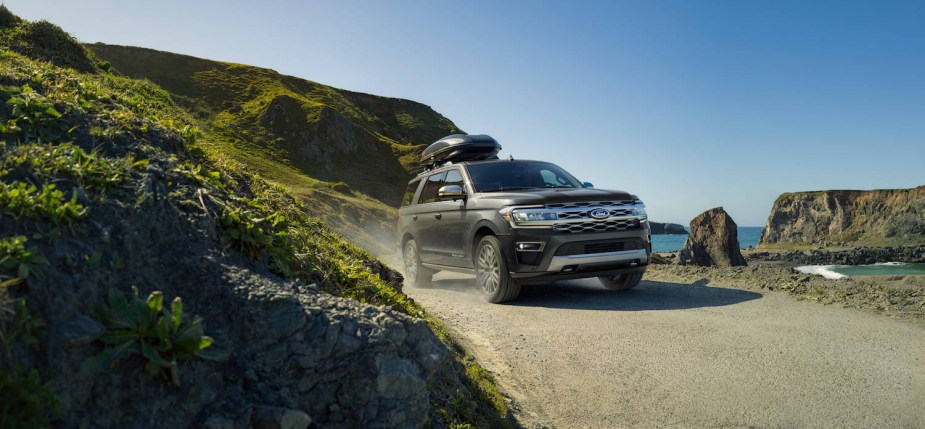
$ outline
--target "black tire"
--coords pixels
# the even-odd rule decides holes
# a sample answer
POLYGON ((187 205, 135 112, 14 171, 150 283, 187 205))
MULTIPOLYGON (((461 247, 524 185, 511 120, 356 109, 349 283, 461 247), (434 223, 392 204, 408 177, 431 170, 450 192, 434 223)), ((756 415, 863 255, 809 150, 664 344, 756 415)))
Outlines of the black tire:
POLYGON ((507 260, 501 248, 500 241, 494 236, 489 235, 482 238, 477 245, 474 257, 474 263, 476 270, 476 281, 480 291, 489 303, 502 303, 516 299, 520 292, 520 285, 514 282, 510 275, 507 264, 507 260))
POLYGON ((434 271, 422 265, 417 249, 416 241, 413 239, 408 239, 402 249, 404 266, 405 284, 414 287, 426 287, 430 285, 433 277, 434 271))
POLYGON ((629 274, 625 274, 614 276, 597 277, 602 286, 610 290, 620 291, 621 290, 628 290, 633 288, 639 284, 643 276, 643 273, 633 273, 629 274))

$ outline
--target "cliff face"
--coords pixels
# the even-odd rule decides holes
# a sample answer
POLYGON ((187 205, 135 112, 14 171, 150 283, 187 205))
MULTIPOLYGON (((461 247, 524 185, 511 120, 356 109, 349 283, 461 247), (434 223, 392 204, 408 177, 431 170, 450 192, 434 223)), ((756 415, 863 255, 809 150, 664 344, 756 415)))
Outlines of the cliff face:
POLYGON ((909 245, 925 243, 925 185, 910 189, 880 190, 867 191, 845 190, 787 193, 780 196, 775 202, 758 246, 771 246, 813 245, 836 242, 854 245, 909 245))

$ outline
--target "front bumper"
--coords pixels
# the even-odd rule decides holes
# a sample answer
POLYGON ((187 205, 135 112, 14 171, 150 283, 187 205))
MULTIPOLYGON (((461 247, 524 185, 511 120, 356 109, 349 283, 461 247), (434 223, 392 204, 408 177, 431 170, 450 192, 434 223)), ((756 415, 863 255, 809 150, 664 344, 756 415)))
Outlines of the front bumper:
POLYGON ((563 233, 545 229, 511 229, 511 235, 499 236, 505 249, 512 278, 519 283, 545 283, 560 280, 644 272, 648 263, 651 250, 649 231, 646 226, 630 230, 607 232, 581 233, 563 233), (543 243, 542 251, 517 251, 517 243, 543 243))

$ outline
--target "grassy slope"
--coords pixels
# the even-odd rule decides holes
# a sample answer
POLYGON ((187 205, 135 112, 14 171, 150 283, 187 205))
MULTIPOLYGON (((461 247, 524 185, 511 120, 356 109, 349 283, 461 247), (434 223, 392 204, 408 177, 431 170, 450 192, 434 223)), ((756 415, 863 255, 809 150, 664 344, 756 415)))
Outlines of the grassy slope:
MULTIPOLYGON (((31 335, 40 335, 41 308, 28 308, 27 301, 30 281, 63 261, 49 261, 41 255, 65 238, 71 242, 83 240, 81 223, 102 221, 94 215, 114 206, 142 206, 142 174, 149 162, 167 166, 168 199, 178 207, 212 206, 214 218, 227 244, 278 275, 318 283, 330 292, 366 302, 387 305, 428 322, 437 335, 449 345, 469 376, 460 392, 447 383, 433 385, 435 425, 492 422, 492 426, 509 426, 504 402, 492 380, 423 309, 402 294, 398 284, 374 258, 328 229, 324 222, 310 215, 311 195, 332 195, 324 191, 305 192, 299 200, 286 187, 324 190, 324 186, 298 173, 297 167, 259 156, 242 157, 247 148, 211 129, 213 117, 189 113, 198 101, 175 102, 174 97, 154 84, 109 73, 109 67, 54 25, 45 22, 31 23, 17 19, 4 7, 0 7, 0 146, 0 176, 3 230, 0 242, 0 349, 9 350, 30 343, 31 335), (268 179, 260 172, 282 167, 289 169, 268 179), (16 305, 25 305, 32 313, 13 312, 16 305)), ((7 366, 14 368, 16 355, 7 353, 1 361, 4 390, 13 385, 47 393, 37 382, 7 377, 7 366)), ((344 202, 371 200, 361 195, 329 197, 344 202)), ((100 257, 90 253, 85 259, 91 267, 100 264, 100 257)), ((119 260, 104 260, 108 269, 118 269, 119 260)), ((259 154, 271 154, 274 148, 267 146, 259 154)))
POLYGON ((132 77, 149 79, 166 89, 183 105, 198 115, 208 130, 215 150, 244 164, 270 179, 282 184, 307 204, 308 209, 327 220, 337 230, 374 253, 381 255, 392 251, 396 206, 422 148, 439 138, 459 131, 454 124, 425 105, 411 101, 381 97, 342 90, 257 67, 208 60, 142 48, 93 44, 88 48, 120 72, 132 77))

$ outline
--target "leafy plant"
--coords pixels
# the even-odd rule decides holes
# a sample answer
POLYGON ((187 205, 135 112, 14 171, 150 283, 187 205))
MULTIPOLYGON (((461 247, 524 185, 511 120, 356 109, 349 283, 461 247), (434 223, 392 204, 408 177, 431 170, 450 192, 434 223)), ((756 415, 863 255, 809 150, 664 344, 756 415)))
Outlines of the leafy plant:
POLYGON ((111 346, 98 355, 89 358, 83 363, 82 368, 92 372, 102 372, 129 356, 138 355, 146 360, 145 369, 151 375, 166 374, 175 385, 180 386, 179 372, 177 361, 197 357, 208 360, 222 360, 227 358, 227 353, 219 351, 205 350, 213 344, 213 338, 204 335, 201 318, 197 316, 190 320, 184 319, 182 300, 177 296, 172 302, 169 310, 163 306, 163 294, 159 291, 152 292, 145 301, 140 299, 137 288, 133 287, 133 296, 129 297, 115 289, 111 289, 108 296, 108 306, 101 306, 94 311, 94 315, 106 328, 106 332, 101 338, 102 342, 111 346))
POLYGON ((0 182, 0 214, 4 214, 17 219, 22 218, 45 218, 57 225, 84 217, 87 213, 87 209, 77 202, 77 196, 74 192, 70 199, 65 199, 63 192, 57 189, 54 184, 43 185, 40 191, 35 185, 31 185, 24 182, 14 182, 9 184, 0 182))
POLYGON ((0 427, 11 429, 28 429, 51 428, 56 415, 60 412, 59 402, 53 391, 51 382, 42 383, 37 370, 18 366, 12 368, 0 367, 0 427))
POLYGON ((62 114, 57 111, 52 104, 46 101, 32 90, 29 86, 24 86, 20 96, 9 98, 5 103, 7 107, 11 109, 11 118, 5 125, 5 133, 20 133, 26 142, 36 138, 44 140, 53 140, 61 137, 62 133, 65 129, 65 124, 61 120, 62 114))
MULTIPOLYGON (((40 254, 38 248, 33 246, 26 249, 25 244, 28 239, 24 236, 17 236, 0 239, 0 272, 8 276, 15 276, 23 280, 33 277, 41 280, 45 278, 42 267, 49 265, 49 262, 44 256, 40 254)), ((0 286, 8 284, 13 284, 17 279, 8 279, 6 281, 0 282, 0 286)))
POLYGON ((14 145, 3 153, 3 157, 0 161, 0 168, 11 170, 19 169, 27 170, 33 175, 41 179, 52 180, 62 175, 69 177, 79 186, 88 189, 98 188, 105 190, 115 187, 124 183, 128 177, 130 168, 135 168, 141 161, 135 162, 133 157, 115 160, 101 156, 96 152, 85 152, 81 148, 70 143, 64 143, 51 146, 32 144, 14 145))
POLYGON ((264 249, 268 252, 270 266, 280 274, 290 275, 291 256, 293 252, 288 230, 289 222, 281 212, 274 212, 267 214, 254 212, 263 210, 263 206, 255 206, 253 201, 249 201, 252 207, 248 209, 240 209, 226 205, 218 220, 218 224, 222 231, 225 241, 237 248, 252 258, 259 259, 264 249))

